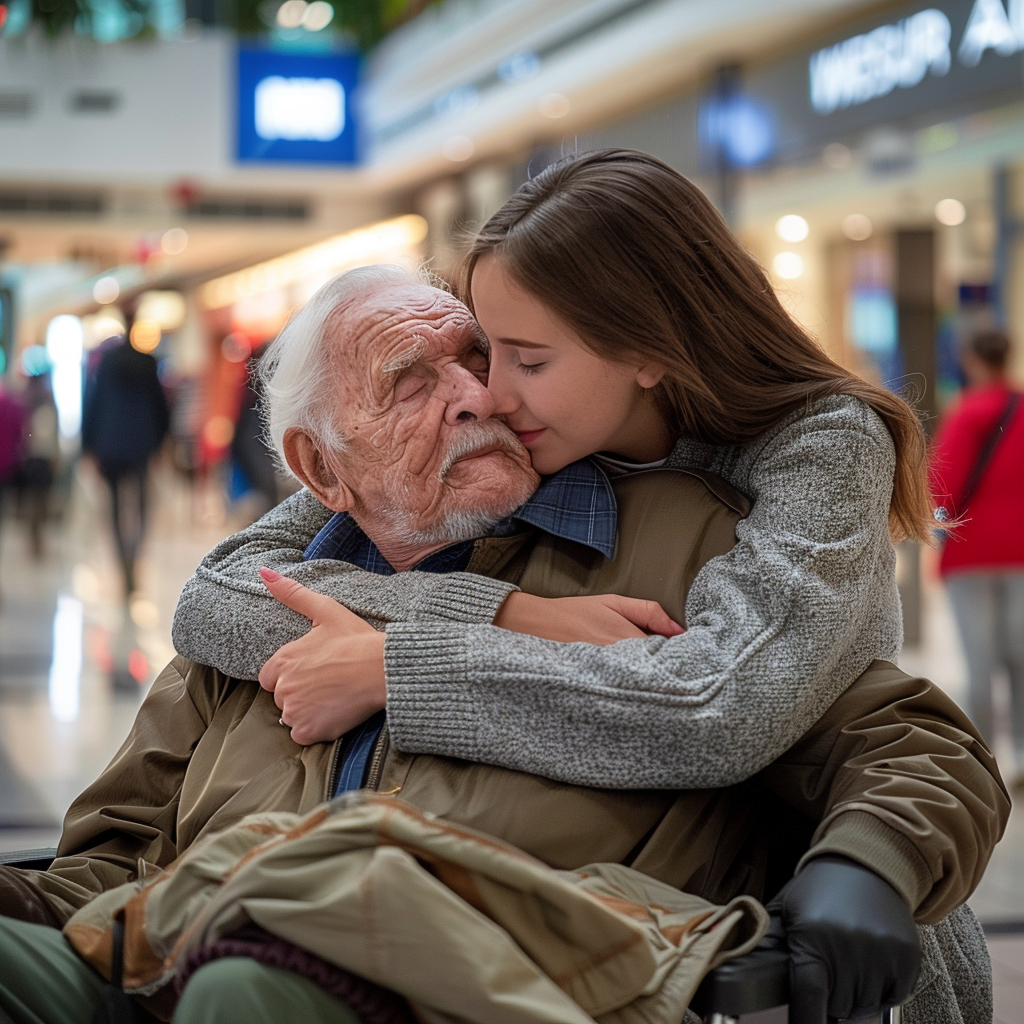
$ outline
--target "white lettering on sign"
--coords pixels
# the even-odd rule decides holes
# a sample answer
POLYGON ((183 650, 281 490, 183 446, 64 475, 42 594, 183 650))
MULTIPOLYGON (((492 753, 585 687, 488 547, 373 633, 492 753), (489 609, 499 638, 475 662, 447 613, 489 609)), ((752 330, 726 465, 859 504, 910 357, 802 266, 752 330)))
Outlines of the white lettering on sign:
POLYGON ((810 90, 812 107, 822 115, 886 95, 898 86, 908 88, 919 84, 928 72, 943 76, 949 71, 951 26, 947 16, 939 10, 927 9, 892 25, 886 25, 817 52, 810 58, 810 90))
POLYGON ((328 142, 337 139, 343 132, 345 125, 345 90, 339 81, 328 78, 287 78, 272 75, 260 81, 255 88, 255 123, 257 135, 264 140, 313 141, 328 142))
MULTIPOLYGON (((886 95, 896 87, 909 88, 919 84, 928 72, 941 77, 949 72, 951 27, 948 17, 938 9, 928 9, 892 25, 886 25, 816 52, 810 58, 810 95, 812 106, 818 113, 827 114, 886 95)), ((975 0, 957 53, 960 63, 967 67, 976 67, 988 49, 1006 57, 1024 49, 1024 0, 1008 0, 1008 9, 1003 6, 1003 0, 975 0)))
POLYGON ((959 59, 965 66, 974 67, 979 63, 986 50, 992 49, 1002 56, 1012 55, 1024 46, 1024 24, 1024 3, 1020 0, 1010 0, 1009 17, 1000 0, 976 0, 966 27, 958 52, 959 59))

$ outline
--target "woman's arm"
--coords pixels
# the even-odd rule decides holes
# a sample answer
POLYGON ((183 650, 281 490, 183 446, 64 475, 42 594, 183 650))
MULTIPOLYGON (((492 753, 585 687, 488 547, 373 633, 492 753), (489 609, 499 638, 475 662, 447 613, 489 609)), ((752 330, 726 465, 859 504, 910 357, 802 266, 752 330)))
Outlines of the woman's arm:
POLYGON ((750 516, 738 525, 738 545, 700 571, 687 600, 687 633, 677 637, 625 640, 609 647, 554 643, 484 625, 457 626, 440 623, 392 623, 387 630, 385 663, 390 734, 398 749, 493 763, 583 785, 648 788, 718 787, 748 778, 787 750, 875 658, 894 659, 901 645, 901 618, 887 521, 895 460, 892 442, 878 416, 853 399, 830 399, 747 450, 749 474, 741 466, 707 465, 730 476, 756 500, 750 516))
POLYGON ((259 578, 259 569, 265 566, 339 602, 377 626, 393 621, 490 622, 514 585, 467 573, 438 574, 409 572, 385 577, 333 559, 302 560, 303 551, 333 514, 304 489, 281 503, 250 527, 224 540, 207 554, 183 589, 173 618, 172 637, 177 652, 195 661, 218 669, 236 678, 255 680, 264 664, 280 647, 303 636, 310 627, 309 620, 273 600, 259 578))

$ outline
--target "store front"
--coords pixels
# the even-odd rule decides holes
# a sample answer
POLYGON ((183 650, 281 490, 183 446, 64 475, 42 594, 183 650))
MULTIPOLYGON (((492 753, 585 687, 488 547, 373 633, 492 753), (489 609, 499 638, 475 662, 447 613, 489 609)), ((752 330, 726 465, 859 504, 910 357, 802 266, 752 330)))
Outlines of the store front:
POLYGON ((959 387, 956 339, 982 323, 1002 323, 1024 338, 1024 305, 1016 300, 1024 264, 1018 256, 1016 188, 1024 163, 1024 2, 1012 0, 945 0, 933 7, 903 3, 776 60, 746 69, 743 89, 763 105, 774 133, 772 157, 746 177, 739 206, 738 229, 766 264, 794 312, 842 362, 897 389, 907 388, 928 415, 939 412, 959 387))
POLYGON ((280 331, 294 310, 306 302, 323 284, 336 275, 356 267, 379 263, 393 263, 415 268, 423 259, 422 244, 427 234, 427 224, 419 215, 409 214, 363 227, 223 276, 204 283, 197 293, 208 344, 202 377, 195 460, 200 469, 220 464, 238 445, 239 423, 250 421, 256 437, 259 432, 258 416, 244 417, 255 397, 253 390, 253 357, 258 357, 266 344, 280 331))

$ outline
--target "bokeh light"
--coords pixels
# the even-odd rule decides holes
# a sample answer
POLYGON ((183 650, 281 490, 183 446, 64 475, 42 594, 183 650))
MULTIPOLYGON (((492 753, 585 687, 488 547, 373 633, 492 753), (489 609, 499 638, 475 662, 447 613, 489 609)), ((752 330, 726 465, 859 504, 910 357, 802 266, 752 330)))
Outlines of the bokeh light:
POLYGON ((84 331, 82 322, 77 316, 62 314, 52 319, 47 327, 46 338, 46 353, 52 366, 52 392, 57 409, 60 434, 66 439, 75 438, 81 427, 82 403, 82 360, 84 348, 84 331))
POLYGON ((853 213, 844 218, 842 222, 842 230, 844 235, 852 241, 864 241, 873 234, 873 225, 871 221, 865 214, 853 213))
POLYGON ((804 272, 805 267, 803 259, 796 253, 785 251, 777 254, 773 261, 773 269, 778 277, 788 280, 799 278, 804 272))
POLYGON ((180 292, 172 290, 154 290, 143 293, 139 298, 136 316, 138 320, 151 320, 158 324, 162 331, 172 331, 180 327, 185 318, 186 308, 184 297, 180 292))
POLYGON ((955 198, 948 198, 939 201, 936 205, 934 211, 936 219, 945 226, 956 226, 964 222, 966 215, 966 210, 964 204, 955 198))
POLYGON ((188 244, 188 234, 183 228, 177 227, 169 229, 162 235, 160 245, 163 252, 167 255, 173 256, 178 255, 184 251, 188 244))
POLYGON ((808 237, 809 231, 809 225, 804 217, 794 214, 782 216, 776 223, 775 230, 778 237, 784 241, 793 243, 802 241, 808 237))
POLYGON ((232 441, 234 434, 234 425, 229 417, 221 414, 213 416, 207 421, 203 429, 203 440, 212 448, 219 449, 227 447, 232 441))
POLYGON ((33 345, 25 348, 21 353, 20 364, 22 372, 28 377, 39 376, 48 372, 51 368, 51 364, 45 348, 41 345, 33 345))
POLYGON ((94 285, 93 290, 93 297, 96 302, 102 305, 107 305, 113 303, 118 297, 120 293, 120 286, 116 278, 111 276, 105 276, 98 279, 94 285))
POLYGON ((277 24, 282 28, 291 29, 298 28, 302 23, 308 7, 306 0, 286 0, 278 10, 276 17, 277 24))
POLYGON ((157 321, 148 319, 137 319, 132 327, 130 334, 130 342, 133 348, 142 353, 151 353, 159 346, 162 335, 161 327, 157 321))
POLYGON ((301 20, 302 27, 313 32, 321 31, 328 26, 334 17, 334 7, 325 0, 313 0, 306 9, 301 20))
POLYGON ((237 333, 231 333, 224 338, 221 345, 221 352, 226 361, 233 363, 243 363, 250 357, 252 350, 251 342, 244 335, 237 333))

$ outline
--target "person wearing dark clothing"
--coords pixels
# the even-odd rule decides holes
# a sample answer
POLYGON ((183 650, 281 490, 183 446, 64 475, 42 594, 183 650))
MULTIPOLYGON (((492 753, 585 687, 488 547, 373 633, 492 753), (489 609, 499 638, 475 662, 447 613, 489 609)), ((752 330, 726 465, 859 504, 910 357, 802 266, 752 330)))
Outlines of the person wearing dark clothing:
POLYGON ((2 521, 5 496, 6 492, 15 481, 20 465, 23 449, 27 410, 23 403, 0 382, 0 521, 2 521))
POLYGON ((95 376, 86 391, 82 433, 83 449, 93 456, 110 489, 112 518, 115 538, 129 594, 135 587, 135 564, 145 528, 147 471, 150 459, 159 449, 169 429, 169 411, 167 401, 158 378, 156 361, 151 355, 138 351, 126 341, 105 352, 98 365, 95 376))
POLYGON ((22 467, 22 481, 27 510, 29 535, 33 558, 40 559, 43 554, 43 528, 50 512, 50 499, 56 469, 60 456, 58 415, 46 374, 29 378, 26 390, 26 397, 29 409, 22 467))
POLYGON ((274 462, 274 456, 264 440, 263 424, 260 414, 261 395, 257 370, 258 360, 257 355, 250 364, 231 447, 231 457, 240 468, 250 486, 261 498, 260 516, 276 505, 279 499, 277 477, 274 462))

